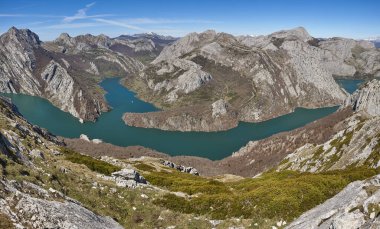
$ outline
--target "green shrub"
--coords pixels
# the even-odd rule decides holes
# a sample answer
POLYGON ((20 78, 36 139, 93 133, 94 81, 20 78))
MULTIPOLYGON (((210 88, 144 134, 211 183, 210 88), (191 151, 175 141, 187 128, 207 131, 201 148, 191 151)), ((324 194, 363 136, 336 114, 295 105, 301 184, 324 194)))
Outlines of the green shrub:
POLYGON ((173 191, 177 191, 186 193, 190 195, 198 193, 208 193, 208 194, 224 192, 229 194, 229 189, 221 182, 214 180, 185 173, 179 172, 175 170, 171 172, 164 171, 156 172, 152 171, 148 174, 147 172, 143 174, 146 179, 152 184, 158 186, 164 187, 168 189, 173 191))
POLYGON ((156 170, 153 166, 142 163, 137 163, 139 164, 135 164, 134 167, 139 170, 146 171, 152 171, 156 170))
POLYGON ((72 150, 66 148, 62 148, 61 151, 65 156, 65 159, 70 161, 74 163, 86 165, 90 170, 107 175, 111 175, 111 173, 118 171, 122 168, 119 167, 100 160, 94 158, 86 155, 83 155, 72 150))
POLYGON ((201 215, 205 214, 214 219, 224 219, 232 217, 239 217, 250 218, 257 220, 264 218, 274 219, 279 217, 287 220, 291 220, 308 210, 330 198, 336 194, 352 181, 365 179, 376 174, 376 170, 363 167, 335 171, 331 171, 319 173, 303 173, 292 171, 284 171, 278 172, 272 171, 264 174, 258 178, 249 178, 235 182, 230 183, 212 182, 204 178, 197 177, 186 174, 156 172, 152 172, 145 176, 149 182, 155 185, 165 187, 171 191, 181 191, 191 194, 197 193, 197 195, 187 199, 171 194, 164 195, 161 199, 156 200, 154 204, 176 211, 201 215))

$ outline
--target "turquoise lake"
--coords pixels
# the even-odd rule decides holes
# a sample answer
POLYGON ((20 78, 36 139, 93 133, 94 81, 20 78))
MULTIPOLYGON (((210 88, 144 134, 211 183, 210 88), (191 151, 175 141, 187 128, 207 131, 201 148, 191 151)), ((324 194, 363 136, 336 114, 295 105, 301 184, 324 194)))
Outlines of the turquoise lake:
MULTIPOLYGON (((287 131, 303 126, 308 123, 326 116, 336 111, 338 107, 333 107, 314 109, 297 108, 294 112, 283 116, 259 123, 250 123, 240 122, 237 128, 225 131, 205 133, 206 132, 190 132, 164 131, 156 129, 150 129, 131 127, 125 125, 121 118, 124 112, 148 112, 158 110, 152 105, 142 101, 135 97, 135 94, 119 84, 119 78, 110 78, 103 81, 100 85, 108 92, 105 97, 108 102, 113 109, 109 112, 102 114, 96 123, 88 122, 82 124, 75 118, 71 115, 60 110, 44 99, 37 97, 19 94, 6 94, 18 108, 20 112, 29 122, 47 129, 53 134, 70 138, 78 138, 80 134, 86 134, 90 139, 97 138, 109 143, 121 146, 126 146, 139 145, 147 147, 172 155, 188 155, 204 157, 214 160, 221 159, 228 156, 233 152, 239 149, 251 140, 259 140, 280 132, 287 131)), ((345 87, 354 85, 358 86, 356 82, 345 82, 345 87)))
POLYGON ((336 81, 341 87, 345 88, 345 90, 351 94, 364 82, 364 80, 358 79, 349 80, 343 79, 337 79, 336 81))

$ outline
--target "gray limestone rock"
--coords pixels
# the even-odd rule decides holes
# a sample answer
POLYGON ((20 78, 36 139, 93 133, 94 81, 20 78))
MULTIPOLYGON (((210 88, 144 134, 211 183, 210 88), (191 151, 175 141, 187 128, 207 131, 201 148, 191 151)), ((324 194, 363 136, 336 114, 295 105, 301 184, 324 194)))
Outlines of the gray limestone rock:
POLYGON ((379 116, 380 114, 380 81, 376 79, 373 80, 369 82, 368 82, 364 85, 358 90, 353 93, 345 102, 345 106, 352 106, 355 111, 364 111, 370 115, 375 116, 379 116))
POLYGON ((284 228, 291 229, 300 229, 323 228, 329 229, 332 228, 336 229, 357 228, 378 228, 379 226, 380 216, 370 206, 380 206, 380 175, 377 175, 372 178, 365 181, 356 181, 351 183, 343 190, 332 198, 303 214, 289 225, 284 228), (378 190, 374 192, 366 192, 368 188, 375 188, 378 190))

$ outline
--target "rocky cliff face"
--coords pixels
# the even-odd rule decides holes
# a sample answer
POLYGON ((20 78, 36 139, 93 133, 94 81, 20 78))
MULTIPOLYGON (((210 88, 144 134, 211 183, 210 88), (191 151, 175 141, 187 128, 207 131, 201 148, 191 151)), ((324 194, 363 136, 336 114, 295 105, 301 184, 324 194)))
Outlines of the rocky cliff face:
MULTIPOLYGON (((181 108, 197 105, 197 114, 188 118, 202 120, 211 119, 218 120, 221 116, 207 117, 211 112, 213 103, 222 99, 230 104, 229 109, 236 114, 234 124, 238 121, 256 122, 266 120, 290 112, 296 107, 314 107, 329 106, 343 103, 347 95, 335 82, 332 76, 336 74, 331 68, 338 66, 351 72, 351 66, 346 64, 331 51, 320 47, 312 42, 319 43, 302 28, 277 32, 267 36, 253 37, 235 37, 228 34, 209 31, 198 34, 193 32, 164 49, 156 59, 134 78, 126 81, 127 85, 137 90, 142 98, 154 103, 159 107, 180 114, 181 108), (326 64, 328 59, 330 64, 326 64)), ((126 114, 125 119, 128 125, 133 125, 145 127, 168 128, 170 117, 164 112, 161 120, 157 122, 157 115, 150 114, 132 115, 126 114)), ((209 126, 196 125, 192 128, 185 130, 210 131, 209 126)), ((226 127, 215 127, 210 130, 218 130, 226 127)))
POLYGON ((354 111, 363 111, 370 115, 375 116, 376 116, 380 115, 380 81, 375 79, 369 82, 368 82, 364 85, 360 89, 356 91, 346 100, 345 105, 346 106, 352 106, 354 111))
POLYGON ((1 77, 0 82, 0 92, 11 93, 21 93, 43 97, 47 99, 62 110, 69 112, 74 116, 81 119, 94 121, 103 112, 109 110, 101 91, 96 84, 106 75, 117 75, 121 76, 139 71, 143 65, 137 60, 119 54, 107 48, 108 42, 108 38, 102 35, 98 36, 86 35, 75 38, 71 38, 68 34, 63 34, 54 42, 43 43, 39 40, 38 36, 29 30, 20 30, 13 27, 7 32, 0 36, 0 73, 1 77))
POLYGON ((324 59, 330 70, 334 75, 342 77, 351 77, 380 76, 380 51, 376 48, 372 42, 359 40, 359 41, 354 40, 350 39, 338 38, 333 38, 325 40, 318 42, 318 47, 329 52, 329 56, 324 59), (340 63, 338 66, 335 62, 340 63))

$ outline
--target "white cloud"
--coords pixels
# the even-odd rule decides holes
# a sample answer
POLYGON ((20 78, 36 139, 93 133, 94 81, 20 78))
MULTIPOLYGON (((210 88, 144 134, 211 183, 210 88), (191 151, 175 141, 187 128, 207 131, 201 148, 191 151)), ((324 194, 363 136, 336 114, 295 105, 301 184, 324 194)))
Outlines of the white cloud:
POLYGON ((107 14, 91 15, 87 15, 87 11, 93 6, 95 5, 95 2, 93 2, 91 3, 86 5, 85 8, 79 9, 76 14, 72 16, 68 16, 64 17, 63 21, 64 23, 68 23, 72 22, 76 20, 85 19, 94 18, 98 18, 103 17, 112 16, 111 14, 107 14))
POLYGON ((217 21, 216 21, 196 19, 174 19, 156 18, 129 18, 121 20, 122 21, 129 24, 189 24, 193 23, 198 24, 206 24, 221 23, 217 21))
POLYGON ((139 27, 131 25, 121 21, 114 20, 110 20, 98 18, 95 18, 97 19, 93 19, 98 22, 102 22, 110 25, 113 25, 126 28, 139 31, 147 31, 146 29, 139 27))
POLYGON ((41 27, 39 28, 46 29, 72 29, 79 28, 96 27, 101 26, 101 24, 97 23, 64 23, 60 24, 56 24, 43 27, 41 27))

